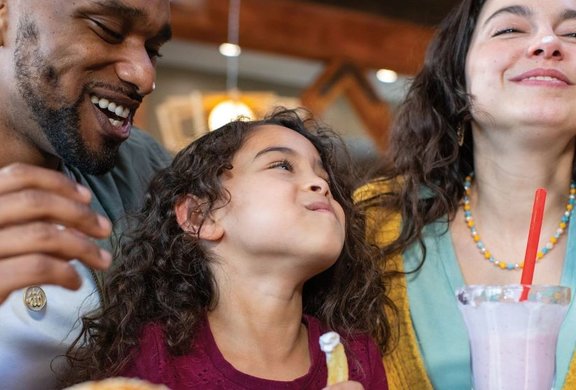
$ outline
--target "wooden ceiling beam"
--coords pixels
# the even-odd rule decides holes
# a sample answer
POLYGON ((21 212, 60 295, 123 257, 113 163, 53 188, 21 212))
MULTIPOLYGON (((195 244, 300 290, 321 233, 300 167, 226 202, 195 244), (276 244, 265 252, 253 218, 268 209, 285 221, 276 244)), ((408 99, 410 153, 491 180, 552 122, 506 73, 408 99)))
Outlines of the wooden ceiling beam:
MULTIPOLYGON (((422 64, 426 47, 434 32, 432 28, 349 10, 333 7, 291 0, 241 0, 239 43, 243 48, 327 62, 337 59, 350 61, 361 68, 368 69, 388 68, 403 74, 414 74, 422 64)), ((174 38, 218 44, 227 41, 228 0, 171 0, 174 38)))

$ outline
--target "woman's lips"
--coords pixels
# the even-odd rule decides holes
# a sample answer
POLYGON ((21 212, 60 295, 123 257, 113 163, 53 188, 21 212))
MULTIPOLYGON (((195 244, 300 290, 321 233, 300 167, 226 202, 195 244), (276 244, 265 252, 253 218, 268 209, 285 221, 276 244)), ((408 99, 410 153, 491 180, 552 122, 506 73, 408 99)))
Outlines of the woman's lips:
POLYGON ((530 84, 560 86, 572 85, 572 83, 565 74, 557 70, 553 69, 547 69, 537 68, 523 73, 510 79, 510 81, 519 83, 530 84))

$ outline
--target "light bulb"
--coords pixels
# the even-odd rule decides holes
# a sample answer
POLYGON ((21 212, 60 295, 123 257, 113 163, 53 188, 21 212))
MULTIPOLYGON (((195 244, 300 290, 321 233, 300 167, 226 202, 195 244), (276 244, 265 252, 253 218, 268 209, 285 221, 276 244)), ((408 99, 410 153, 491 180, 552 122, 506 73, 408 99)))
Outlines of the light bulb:
POLYGON ((244 117, 252 121, 255 117, 254 112, 243 102, 236 100, 225 100, 214 107, 210 113, 208 119, 208 125, 210 130, 214 130, 222 126, 231 121, 236 120, 240 117, 244 117))
POLYGON ((384 83, 393 83, 398 80, 398 76, 396 72, 388 69, 381 69, 377 71, 376 76, 378 80, 384 83))
POLYGON ((231 43, 222 43, 219 47, 219 51, 223 56, 230 57, 238 57, 241 53, 241 49, 239 45, 231 43))

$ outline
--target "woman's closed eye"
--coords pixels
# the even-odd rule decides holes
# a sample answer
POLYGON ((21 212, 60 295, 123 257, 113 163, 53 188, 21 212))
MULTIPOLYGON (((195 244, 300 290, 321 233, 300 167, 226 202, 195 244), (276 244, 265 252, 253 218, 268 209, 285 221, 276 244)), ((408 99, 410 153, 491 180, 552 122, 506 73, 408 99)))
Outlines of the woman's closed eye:
POLYGON ((506 28, 500 29, 495 32, 492 36, 495 37, 508 34, 521 33, 522 31, 516 28, 512 27, 508 27, 506 28))

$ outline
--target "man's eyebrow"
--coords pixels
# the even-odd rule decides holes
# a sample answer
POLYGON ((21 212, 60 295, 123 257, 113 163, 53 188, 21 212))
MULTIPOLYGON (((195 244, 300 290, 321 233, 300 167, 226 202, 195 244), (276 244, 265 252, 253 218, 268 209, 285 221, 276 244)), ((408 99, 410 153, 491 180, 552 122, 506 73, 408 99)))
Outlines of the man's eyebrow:
POLYGON ((521 16, 531 16, 532 12, 529 8, 522 6, 516 5, 512 5, 514 6, 510 6, 499 9, 487 18, 483 25, 485 25, 492 19, 496 16, 503 13, 508 13, 521 16))
POLYGON ((130 19, 145 17, 145 16, 141 9, 129 6, 118 0, 102 0, 95 3, 95 5, 102 9, 113 13, 121 18, 130 19))
POLYGON ((273 152, 278 152, 293 155, 297 154, 296 153, 293 149, 288 147, 282 146, 272 146, 264 149, 260 151, 254 156, 254 160, 255 160, 265 154, 273 152))
MULTIPOLYGON (((139 8, 129 6, 118 0, 103 0, 96 3, 97 6, 108 13, 116 15, 122 19, 131 20, 142 18, 146 20, 148 19, 147 15, 139 8)), ((159 31, 154 38, 154 39, 165 42, 172 38, 172 29, 170 24, 166 23, 159 31)))

